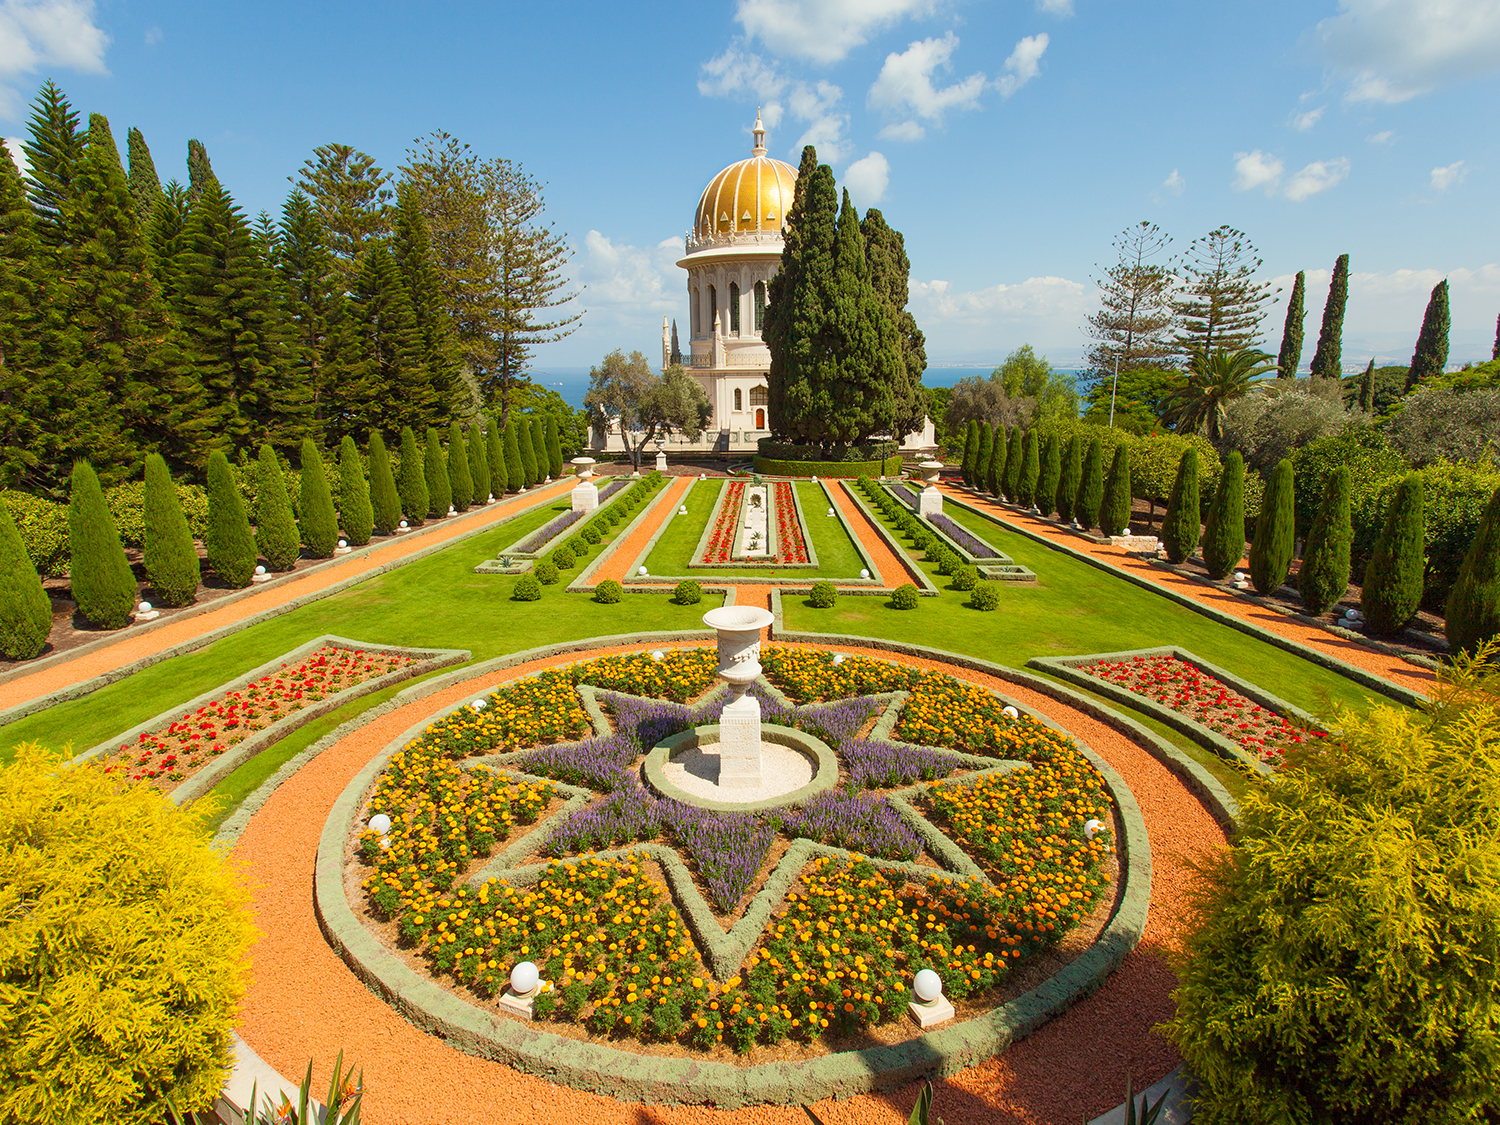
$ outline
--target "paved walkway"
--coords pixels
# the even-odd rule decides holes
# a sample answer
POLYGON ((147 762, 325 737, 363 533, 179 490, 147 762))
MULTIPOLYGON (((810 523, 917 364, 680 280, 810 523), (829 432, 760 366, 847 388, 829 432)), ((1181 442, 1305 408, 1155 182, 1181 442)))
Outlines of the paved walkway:
POLYGON ((915 582, 916 578, 896 554, 882 533, 839 482, 830 490, 850 526, 858 536, 862 547, 875 566, 883 586, 892 589, 908 582, 915 582))
POLYGON ((1033 516, 946 483, 943 491, 997 517, 1004 523, 1061 544, 1213 608, 1375 674, 1412 691, 1427 694, 1434 680, 1433 673, 1396 657, 1301 622, 1276 611, 1236 596, 1233 592, 1203 584, 1155 566, 1148 561, 1111 545, 1095 543, 1060 526, 1055 521, 1033 516))
POLYGON ((591 582, 594 586, 607 579, 622 581, 631 571, 632 566, 662 523, 681 503, 682 498, 697 478, 685 476, 672 477, 657 495, 659 502, 650 511, 650 518, 643 521, 625 538, 619 541, 613 553, 591 577, 591 582))
POLYGON ((576 478, 568 477, 445 520, 433 521, 421 529, 383 541, 373 549, 334 560, 306 572, 192 616, 182 617, 150 632, 121 630, 112 644, 80 654, 0 685, 0 711, 82 682, 307 595, 512 516, 531 508, 552 502, 572 488, 576 478))

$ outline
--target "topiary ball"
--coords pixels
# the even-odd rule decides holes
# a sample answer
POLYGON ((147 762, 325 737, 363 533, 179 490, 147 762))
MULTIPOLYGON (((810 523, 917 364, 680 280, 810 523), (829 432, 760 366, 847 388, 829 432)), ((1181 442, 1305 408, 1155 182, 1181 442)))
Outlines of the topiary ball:
POLYGON ((574 554, 565 546, 554 551, 551 560, 556 567, 560 569, 572 569, 576 564, 576 560, 574 554))
POLYGON ((601 538, 598 528, 591 523, 582 529, 581 535, 584 540, 591 545, 599 543, 601 538))
POLYGON ((560 569, 552 560, 542 560, 536 565, 534 573, 538 582, 543 585, 551 585, 557 583, 560 579, 560 569))
POLYGON ((967 565, 958 567, 953 571, 952 580, 952 586, 957 590, 966 592, 974 590, 978 582, 978 572, 976 567, 967 565))
POLYGON ((973 588, 970 604, 973 608, 983 611, 992 611, 998 609, 999 603, 999 590, 997 585, 988 581, 979 581, 973 588))
POLYGON ((701 602, 703 594, 700 584, 692 580, 684 580, 676 586, 674 596, 676 603, 682 605, 693 605, 701 602))
POLYGON ((518 579, 512 595, 513 600, 524 601, 535 601, 540 599, 542 595, 541 583, 535 574, 525 574, 518 579))
POLYGON ((588 544, 578 536, 572 536, 565 542, 564 547, 572 553, 576 560, 586 558, 588 551, 588 544))
POLYGON ((810 592, 809 602, 815 608, 825 609, 834 607, 837 597, 837 589, 831 582, 824 580, 815 583, 810 592))
POLYGON ((604 604, 618 604, 623 594, 623 587, 617 580, 607 579, 597 584, 595 596, 595 601, 604 604))
POLYGON ((908 583, 899 587, 893 592, 892 601, 894 608, 901 610, 912 610, 917 608, 919 597, 919 593, 915 585, 908 583))

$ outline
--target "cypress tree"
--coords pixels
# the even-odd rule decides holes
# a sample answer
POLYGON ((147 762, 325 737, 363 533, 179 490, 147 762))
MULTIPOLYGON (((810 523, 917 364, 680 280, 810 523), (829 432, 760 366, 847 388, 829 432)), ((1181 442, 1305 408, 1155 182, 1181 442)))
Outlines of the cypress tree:
POLYGON ((139 128, 131 127, 127 134, 127 148, 129 165, 128 182, 130 193, 135 206, 135 213, 138 224, 143 230, 150 221, 157 202, 162 197, 162 188, 148 146, 139 128))
POLYGON ((1500 489, 1496 489, 1487 506, 1478 529, 1461 565, 1447 603, 1445 614, 1445 633, 1453 651, 1473 652, 1484 642, 1500 634, 1500 489))
POLYGON ((560 429, 556 418, 549 414, 545 421, 545 429, 547 456, 551 475, 554 480, 562 478, 564 462, 560 439, 560 429))
POLYGON ((479 428, 477 421, 470 421, 466 444, 473 492, 472 501, 475 506, 483 506, 491 494, 491 479, 488 461, 486 440, 479 428))
POLYGON ((454 421, 450 423, 447 453, 447 472, 452 493, 452 506, 459 512, 467 511, 473 500, 474 486, 469 466, 469 456, 460 423, 454 421))
POLYGON ((145 458, 144 497, 144 566, 151 585, 164 604, 171 606, 184 606, 193 603, 200 581, 200 568, 198 554, 176 490, 164 459, 154 452, 145 458))
POLYGON ((423 461, 423 453, 409 425, 401 430, 401 444, 397 483, 403 514, 409 526, 414 527, 422 525, 429 511, 430 497, 423 461))
POLYGON ((1014 503, 1018 501, 1024 458, 1023 452, 1025 439, 1020 426, 1016 426, 1011 431, 1006 446, 1006 458, 1004 466, 1004 477, 1002 488, 1005 498, 1014 503))
POLYGON ((1408 393, 1424 379, 1440 375, 1446 367, 1449 348, 1450 320, 1448 286, 1446 278, 1433 288, 1425 313, 1422 326, 1406 380, 1405 389, 1408 393))
POLYGON ((813 347, 825 334, 825 322, 830 318, 838 201, 831 169, 819 165, 813 145, 803 148, 792 204, 784 220, 784 245, 780 267, 770 282, 763 337, 772 357, 767 377, 769 416, 782 435, 794 441, 818 440, 818 433, 805 424, 821 403, 815 403, 815 366, 828 358, 813 347))
POLYGON ((441 519, 447 516, 452 502, 452 490, 445 460, 436 429, 428 428, 426 436, 424 463, 423 467, 428 494, 429 513, 432 517, 441 519))
MULTIPOLYGON (((341 441, 339 462, 340 482, 340 521, 347 543, 355 548, 369 543, 374 527, 374 514, 371 494, 356 444, 351 436, 345 435, 341 441)), ((394 487, 392 482, 391 497, 394 500, 394 487)), ((388 461, 385 474, 389 477, 388 461)))
POLYGON ((1326 481, 1319 508, 1307 537, 1302 564, 1298 576, 1298 587, 1305 611, 1312 616, 1320 615, 1339 602, 1347 590, 1350 573, 1350 557, 1352 538, 1351 491, 1349 469, 1340 465, 1326 481))
POLYGON ((1311 379, 1328 378, 1342 378, 1341 336, 1348 291, 1349 255, 1343 254, 1337 258, 1324 311, 1317 348, 1310 369, 1311 379))
POLYGON ((1425 532, 1423 483, 1420 473, 1410 472, 1398 485, 1365 571, 1362 592, 1361 607, 1370 631, 1379 635, 1398 635, 1418 609, 1423 591, 1425 532))
POLYGON ((496 417, 491 416, 486 432, 486 446, 487 460, 491 475, 490 493, 498 499, 503 498, 508 491, 506 453, 503 430, 496 417))
POLYGON ((921 428, 927 413, 927 399, 922 387, 922 377, 926 367, 925 336, 918 327, 914 315, 908 310, 910 265, 902 234, 888 225, 880 211, 870 207, 860 222, 872 289, 888 314, 895 328, 901 360, 892 388, 896 415, 890 433, 904 436, 921 428))
POLYGON ((331 558, 335 552, 338 538, 338 522, 318 448, 311 439, 304 439, 301 446, 300 502, 301 521, 299 529, 301 538, 313 558, 331 558))
POLYGON ((1362 413, 1369 414, 1373 412, 1374 394, 1374 361, 1372 357, 1360 379, 1358 405, 1362 413))
POLYGON ((542 483, 550 474, 550 463, 546 446, 546 433, 545 422, 538 416, 531 418, 530 427, 533 453, 537 464, 538 483, 542 483))
POLYGON ((996 497, 1001 495, 1003 488, 1007 440, 1003 424, 998 424, 994 427, 987 465, 982 468, 980 487, 996 497))
POLYGON ((294 518, 281 466, 270 443, 263 443, 260 448, 257 470, 257 486, 255 508, 257 549, 271 570, 290 570, 300 555, 301 536, 294 518))
POLYGON ((1029 508, 1034 506, 1037 485, 1040 473, 1040 456, 1038 448, 1039 436, 1034 428, 1027 431, 1023 442, 1021 468, 1016 491, 1016 501, 1023 506, 1029 508))
POLYGON ((1043 516, 1049 516, 1055 509, 1056 497, 1060 481, 1061 469, 1061 455, 1059 437, 1054 433, 1047 437, 1035 499, 1036 506, 1043 516))
POLYGON ((1082 462, 1082 448, 1079 436, 1075 434, 1069 438, 1061 463, 1061 469, 1055 503, 1058 519, 1065 523, 1071 522, 1075 518, 1077 501, 1081 478, 1082 462))
POLYGON ((370 494, 373 528, 384 535, 391 535, 399 527, 403 506, 391 469, 389 457, 380 431, 372 430, 369 437, 370 481, 370 494))
POLYGON ((117 629, 128 623, 135 603, 137 584, 104 498, 97 475, 87 462, 81 460, 75 466, 72 478, 68 514, 71 553, 70 576, 73 599, 85 618, 106 629, 117 629))
POLYGON ((975 477, 975 486, 981 489, 987 489, 990 466, 994 458, 995 448, 995 432, 988 421, 976 424, 977 438, 975 477))
POLYGON ((6 505, 0 502, 0 653, 7 659, 15 661, 30 659, 41 653, 47 644, 51 626, 51 602, 43 587, 6 505))
POLYGON ((1084 530, 1099 526, 1100 509, 1104 498, 1104 478, 1102 440, 1096 437, 1091 439, 1080 466, 1080 484, 1075 504, 1074 517, 1084 530))
POLYGON ((519 442, 516 431, 516 420, 513 416, 507 420, 503 430, 505 478, 508 490, 512 493, 522 491, 527 483, 521 457, 519 442))
POLYGON ((215 450, 209 456, 207 467, 208 526, 205 538, 206 560, 219 579, 234 589, 250 585, 256 564, 256 546, 237 486, 223 451, 215 450))
POLYGON ((979 443, 981 439, 978 420, 970 419, 965 432, 965 448, 963 466, 963 475, 966 486, 975 487, 977 475, 977 466, 981 463, 979 443))
POLYGON ((1104 487, 1104 497, 1100 512, 1100 526, 1107 536, 1127 533, 1131 515, 1131 485, 1129 455, 1129 446, 1122 442, 1116 446, 1111 466, 1104 487))
POLYGON ((189 179, 189 196, 195 200, 217 185, 217 179, 213 171, 205 146, 198 139, 189 139, 187 150, 187 167, 189 179))
POLYGON ((1257 591, 1264 595, 1272 593, 1284 583, 1289 572, 1295 544, 1295 505, 1292 461, 1284 459, 1276 465, 1264 496, 1249 557, 1250 576, 1257 591))
POLYGON ((1191 556, 1199 542, 1200 528, 1199 463, 1197 449, 1190 446, 1181 457, 1163 521, 1161 535, 1169 561, 1178 565, 1191 556))
POLYGON ((1233 451, 1225 458, 1216 491, 1207 518, 1202 549, 1204 562, 1210 578, 1221 579, 1239 565, 1244 549, 1244 469, 1243 460, 1239 451, 1233 451))
POLYGON ((1278 378, 1286 380, 1295 379, 1303 347, 1305 311, 1305 272, 1299 271, 1295 277, 1293 289, 1289 299, 1278 361, 1278 378))
POLYGON ((524 481, 528 488, 533 487, 539 483, 541 478, 532 442, 532 427, 528 419, 513 419, 521 461, 524 481))

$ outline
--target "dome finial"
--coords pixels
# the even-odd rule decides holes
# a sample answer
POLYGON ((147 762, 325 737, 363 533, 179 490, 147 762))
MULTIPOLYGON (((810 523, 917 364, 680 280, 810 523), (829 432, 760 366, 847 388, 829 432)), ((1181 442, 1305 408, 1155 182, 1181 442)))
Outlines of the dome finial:
POLYGON ((765 144, 765 128, 762 122, 760 107, 757 107, 757 115, 753 130, 754 140, 753 155, 757 157, 765 156, 767 150, 765 144))

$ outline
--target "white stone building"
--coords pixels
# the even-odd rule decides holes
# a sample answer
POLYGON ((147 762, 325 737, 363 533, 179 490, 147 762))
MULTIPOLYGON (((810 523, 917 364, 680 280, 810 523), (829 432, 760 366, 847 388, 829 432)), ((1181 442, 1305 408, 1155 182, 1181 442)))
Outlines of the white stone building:
MULTIPOLYGON (((766 155, 765 130, 758 113, 754 127, 752 156, 728 166, 714 177, 701 194, 679 266, 687 271, 689 350, 681 351, 676 322, 662 318, 662 369, 680 362, 702 386, 712 411, 707 430, 695 444, 676 434, 662 444, 666 450, 754 453, 758 439, 770 436, 767 379, 771 353, 762 338, 769 282, 779 268, 785 218, 793 203, 796 168, 766 155)), ((927 419, 922 430, 904 438, 903 452, 935 448, 933 423, 927 419)), ((595 448, 612 452, 624 449, 617 429, 603 435, 595 428, 595 448)))

